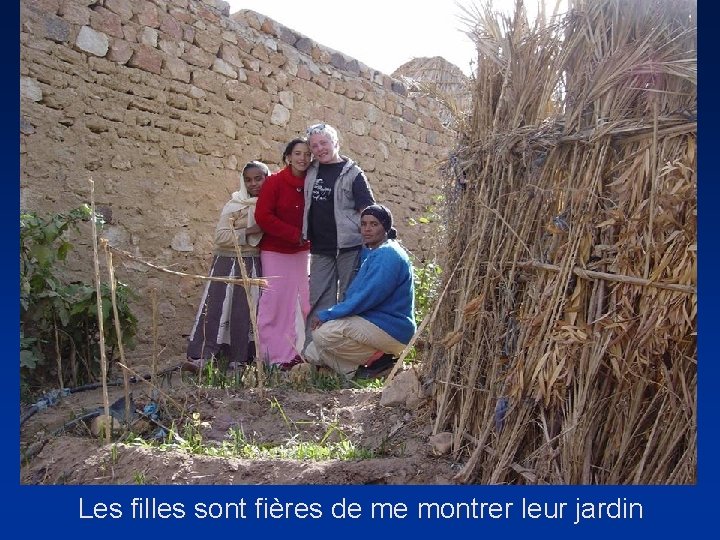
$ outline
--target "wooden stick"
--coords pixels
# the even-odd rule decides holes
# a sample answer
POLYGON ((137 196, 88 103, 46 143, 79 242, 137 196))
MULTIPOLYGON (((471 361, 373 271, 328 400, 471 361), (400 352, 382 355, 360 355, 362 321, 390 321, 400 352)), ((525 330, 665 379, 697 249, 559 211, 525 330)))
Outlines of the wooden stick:
MULTIPOLYGON (((91 224, 93 247, 94 275, 96 290, 96 302, 99 336, 99 341, 102 383, 102 391, 105 417, 110 418, 109 401, 107 382, 107 361, 105 347, 103 315, 98 250, 98 244, 95 207, 94 192, 94 181, 89 177, 90 188, 91 210, 91 224)), ((106 443, 111 443, 112 423, 105 431, 106 443)))
MULTIPOLYGON (((605 136, 620 138, 628 142, 632 142, 640 138, 646 138, 649 133, 655 132, 658 137, 686 133, 692 133, 697 131, 697 122, 687 122, 679 125, 673 125, 666 127, 655 128, 654 124, 623 127, 622 126, 613 128, 604 133, 605 136)), ((598 135, 598 131, 595 127, 575 134, 557 138, 557 144, 584 141, 589 142, 598 135)))
POLYGON ((116 281, 114 273, 114 268, 112 260, 112 254, 108 248, 108 243, 107 239, 102 239, 101 242, 104 248, 106 255, 111 292, 111 298, 113 311, 114 323, 118 345, 123 375, 125 406, 125 425, 129 426, 131 415, 130 407, 129 378, 128 374, 127 363, 125 359, 122 335, 116 297, 116 281))
POLYGON ((157 316, 157 291, 154 287, 151 291, 152 311, 152 324, 153 346, 152 358, 151 375, 151 381, 154 387, 157 382, 156 377, 157 379, 158 341, 157 316))
MULTIPOLYGON (((190 277, 195 279, 199 279, 207 281, 216 281, 239 285, 245 285, 244 280, 235 278, 209 276, 194 274, 190 274, 171 270, 142 260, 134 256, 128 252, 112 246, 108 248, 119 254, 156 270, 183 277, 190 277)), ((260 287, 267 287, 267 280, 260 278, 248 278, 249 285, 256 285, 260 287)))
MULTIPOLYGON (((686 285, 657 282, 647 279, 617 274, 587 270, 575 266, 572 270, 577 276, 587 279, 599 279, 641 286, 652 287, 693 295, 697 294, 697 290, 695 287, 686 285)), ((534 268, 556 272, 560 272, 561 268, 555 265, 533 261, 527 261, 525 262, 518 262, 516 266, 534 268)))
MULTIPOLYGON (((239 265, 242 277, 243 286, 246 296, 252 326, 255 340, 255 360, 257 372, 257 382, 261 397, 264 395, 264 365, 261 353, 261 345, 257 322, 257 306, 251 302, 250 286, 251 286, 250 280, 247 275, 247 272, 241 250, 237 240, 237 236, 233 233, 232 237, 236 255, 236 259, 239 265)), ((234 217, 231 221, 231 225, 234 230, 235 224, 234 217)))
POLYGON ((62 359, 59 341, 59 334, 56 321, 54 315, 53 317, 54 338, 55 344, 56 362, 60 387, 60 389, 64 389, 64 385, 62 369, 62 359))

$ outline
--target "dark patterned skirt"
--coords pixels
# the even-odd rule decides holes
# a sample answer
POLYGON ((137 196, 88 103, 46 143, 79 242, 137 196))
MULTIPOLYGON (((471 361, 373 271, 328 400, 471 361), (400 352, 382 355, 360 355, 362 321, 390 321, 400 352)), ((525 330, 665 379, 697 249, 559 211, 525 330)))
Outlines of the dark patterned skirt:
MULTIPOLYGON (((225 356, 229 362, 239 364, 251 362, 254 358, 255 352, 247 293, 242 285, 233 285, 215 281, 207 281, 190 336, 187 351, 188 359, 208 360, 213 357, 225 356)), ((242 278, 242 274, 236 257, 214 256, 209 276, 242 278)), ((261 276, 261 263, 258 257, 243 257, 248 277, 255 278, 261 276)), ((259 287, 253 285, 249 291, 251 304, 256 311, 259 295, 259 287)))

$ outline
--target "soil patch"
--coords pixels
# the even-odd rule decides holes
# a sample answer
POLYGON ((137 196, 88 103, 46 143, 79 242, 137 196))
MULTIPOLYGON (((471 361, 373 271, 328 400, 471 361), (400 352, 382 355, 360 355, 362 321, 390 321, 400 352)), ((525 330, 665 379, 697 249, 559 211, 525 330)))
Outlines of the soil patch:
MULTIPOLYGON (((156 424, 143 419, 134 421, 133 431, 142 432, 142 439, 151 440, 163 426, 180 436, 163 444, 150 444, 125 436, 110 444, 90 433, 90 420, 71 422, 102 407, 102 389, 74 393, 63 398, 55 405, 33 415, 21 425, 21 484, 421 484, 449 484, 459 468, 450 458, 434 455, 428 442, 432 425, 428 408, 387 407, 380 405, 381 389, 349 389, 325 390, 291 387, 286 380, 265 389, 237 387, 221 388, 199 386, 196 379, 177 374, 158 389, 140 381, 131 387, 133 408, 139 412, 157 403, 164 414, 156 424), (305 443, 321 447, 343 443, 363 454, 361 458, 349 459, 249 458, 226 450, 235 444, 250 444, 255 448, 296 447, 305 443)), ((109 388, 109 402, 114 403, 124 396, 123 388, 109 388)))

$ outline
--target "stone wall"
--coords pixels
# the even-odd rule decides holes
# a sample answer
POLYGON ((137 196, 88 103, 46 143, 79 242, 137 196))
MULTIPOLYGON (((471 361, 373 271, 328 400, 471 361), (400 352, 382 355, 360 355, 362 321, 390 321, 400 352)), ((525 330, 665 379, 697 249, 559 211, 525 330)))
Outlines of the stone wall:
MULTIPOLYGON (((239 182, 239 171, 246 161, 259 158, 278 170, 284 144, 314 122, 332 123, 340 132, 341 152, 354 158, 366 172, 377 199, 392 208, 402 239, 419 260, 430 253, 433 237, 424 225, 409 226, 409 219, 421 217, 439 190, 438 166, 452 144, 454 134, 439 124, 438 105, 426 97, 409 95, 402 83, 249 10, 230 15, 228 4, 218 0, 21 0, 21 207, 41 211, 65 211, 89 200, 90 178, 94 181, 96 202, 108 220, 104 233, 112 244, 147 260, 179 271, 204 274, 211 258, 212 238, 219 211, 239 182)), ((142 294, 136 308, 141 321, 141 345, 149 343, 150 291, 157 291, 160 340, 173 355, 181 353, 184 345, 180 335, 189 331, 202 283, 157 272, 136 262, 117 260, 117 276, 142 294)), ((78 237, 73 269, 90 279, 92 266, 89 237, 78 237)))

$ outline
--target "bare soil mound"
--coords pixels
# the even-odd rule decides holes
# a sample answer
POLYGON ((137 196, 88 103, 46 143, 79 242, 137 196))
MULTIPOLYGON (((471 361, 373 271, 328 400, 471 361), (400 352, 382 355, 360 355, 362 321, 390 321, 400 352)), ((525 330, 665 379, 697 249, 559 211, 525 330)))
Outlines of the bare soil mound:
MULTIPOLYGON (((218 388, 200 386, 194 378, 176 376, 173 381, 156 390, 144 383, 137 383, 131 388, 133 409, 139 411, 147 410, 148 404, 161 403, 166 413, 157 423, 140 418, 132 424, 133 436, 123 435, 110 444, 91 433, 91 420, 71 422, 102 406, 102 389, 75 393, 61 399, 59 403, 33 415, 21 425, 21 484, 424 484, 448 484, 459 466, 448 458, 434 455, 428 441, 432 425, 429 413, 421 407, 416 410, 380 406, 381 389, 339 389, 326 391, 315 388, 299 388, 284 384, 263 389, 238 387, 218 388), (354 450, 357 456, 323 458, 321 450, 333 446, 354 450), (288 449, 289 458, 263 455, 277 448, 288 449), (160 425, 165 426, 164 439, 151 442, 160 425), (305 448, 307 456, 297 450, 305 448)), ((109 402, 113 403, 124 396, 123 389, 109 388, 109 402)))

